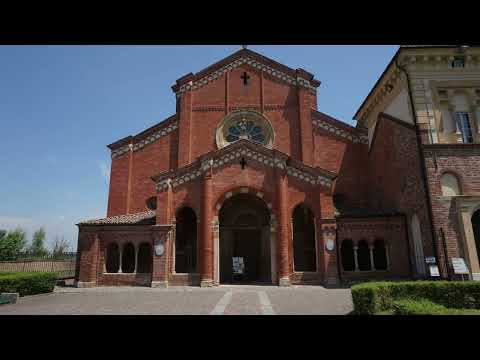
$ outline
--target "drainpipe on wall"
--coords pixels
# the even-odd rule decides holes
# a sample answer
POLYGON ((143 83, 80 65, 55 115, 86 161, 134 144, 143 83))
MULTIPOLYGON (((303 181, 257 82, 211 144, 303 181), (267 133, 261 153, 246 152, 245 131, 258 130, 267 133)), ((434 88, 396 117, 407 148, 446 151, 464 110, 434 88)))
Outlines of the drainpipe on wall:
MULTIPOLYGON (((416 131, 416 136, 420 159, 422 163, 420 167, 422 176, 424 183, 427 202, 429 221, 430 219, 433 252, 436 258, 439 259, 439 255, 437 246, 437 239, 436 234, 434 229, 433 218, 432 205, 426 173, 425 157, 423 152, 422 143, 416 110, 411 90, 411 84, 409 75, 406 69, 398 63, 398 58, 395 62, 396 67, 404 73, 406 77, 407 81, 407 89, 408 93, 416 131)), ((445 266, 447 270, 447 279, 449 279, 448 268, 448 258, 445 258, 445 266)))

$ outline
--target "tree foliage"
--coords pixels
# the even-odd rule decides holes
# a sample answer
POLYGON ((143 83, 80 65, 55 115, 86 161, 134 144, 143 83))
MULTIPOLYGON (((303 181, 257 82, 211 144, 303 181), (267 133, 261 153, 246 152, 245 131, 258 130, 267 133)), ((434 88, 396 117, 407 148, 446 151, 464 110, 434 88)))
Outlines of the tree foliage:
POLYGON ((20 252, 26 248, 27 242, 26 238, 25 231, 19 228, 12 231, 6 232, 3 230, 0 231, 0 261, 4 261, 15 260, 20 252))
POLYGON ((33 256, 44 256, 49 253, 45 247, 45 232, 43 228, 38 229, 33 235, 32 242, 30 246, 29 251, 33 256))

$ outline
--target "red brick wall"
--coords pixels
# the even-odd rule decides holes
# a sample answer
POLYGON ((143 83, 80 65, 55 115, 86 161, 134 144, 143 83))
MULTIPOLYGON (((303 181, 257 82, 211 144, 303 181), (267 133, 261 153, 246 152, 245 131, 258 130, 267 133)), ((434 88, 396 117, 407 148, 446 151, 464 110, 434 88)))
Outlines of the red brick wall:
POLYGON ((417 212, 421 226, 425 255, 433 255, 431 231, 426 193, 420 165, 420 157, 414 128, 385 114, 380 114, 369 156, 370 196, 370 204, 372 208, 383 210, 396 210, 406 215, 408 227, 410 226, 411 217, 417 212))
POLYGON ((425 161, 426 165, 430 196, 431 197, 434 227, 439 243, 438 247, 441 260, 444 261, 445 256, 445 247, 440 232, 441 227, 445 235, 446 249, 449 258, 454 257, 463 257, 460 232, 457 212, 450 199, 442 197, 440 178, 446 172, 455 174, 459 180, 462 195, 480 195, 480 147, 477 145, 453 145, 433 145, 424 147, 425 161))

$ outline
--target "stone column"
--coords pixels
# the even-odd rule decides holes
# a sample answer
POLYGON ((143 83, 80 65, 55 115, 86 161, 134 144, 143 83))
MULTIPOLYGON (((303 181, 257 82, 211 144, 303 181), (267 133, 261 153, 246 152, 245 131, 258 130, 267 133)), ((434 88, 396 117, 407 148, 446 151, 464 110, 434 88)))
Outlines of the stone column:
POLYGON ((387 244, 385 244, 386 259, 387 271, 390 271, 390 264, 389 249, 389 245, 387 244))
POLYGON ((290 234, 288 230, 288 224, 289 218, 287 210, 288 206, 288 179, 286 173, 278 171, 277 174, 277 212, 278 216, 277 247, 277 256, 278 276, 279 286, 290 286, 291 284, 289 276, 289 238, 290 234))
POLYGON ((359 271, 358 262, 358 256, 357 254, 358 246, 355 245, 353 248, 354 252, 355 269, 355 271, 359 271))
POLYGON ((201 287, 207 287, 212 286, 214 282, 213 269, 213 249, 212 216, 212 179, 211 168, 205 175, 203 182, 203 187, 201 197, 201 237, 202 241, 201 252, 201 287))
POLYGON ((135 262, 134 273, 137 273, 138 257, 138 244, 136 244, 134 245, 135 255, 135 262))
POLYGON ((376 269, 375 270, 374 259, 374 252, 373 254, 374 246, 370 244, 369 245, 370 259, 371 267, 371 271, 375 271, 376 269))

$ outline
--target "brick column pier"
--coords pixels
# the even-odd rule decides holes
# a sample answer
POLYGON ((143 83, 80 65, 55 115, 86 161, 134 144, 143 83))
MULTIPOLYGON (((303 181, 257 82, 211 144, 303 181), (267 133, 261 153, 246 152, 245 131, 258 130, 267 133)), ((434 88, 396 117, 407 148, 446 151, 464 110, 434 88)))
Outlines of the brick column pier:
POLYGON ((290 235, 288 229, 289 218, 287 210, 288 202, 288 179, 285 172, 277 171, 277 208, 278 220, 277 243, 277 250, 278 278, 279 286, 290 286, 291 284, 289 274, 289 237, 290 235))
POLYGON ((99 237, 97 233, 93 232, 87 232, 80 228, 79 231, 79 240, 77 250, 78 253, 77 258, 78 264, 79 262, 78 276, 75 280, 75 287, 95 287, 97 282, 99 243, 99 237))
POLYGON ((212 218, 212 177, 211 172, 207 172, 204 178, 201 199, 201 240, 202 238, 201 247, 201 256, 200 260, 201 268, 201 287, 208 287, 213 286, 214 282, 213 269, 213 259, 214 261, 213 253, 214 243, 213 245, 212 218))

